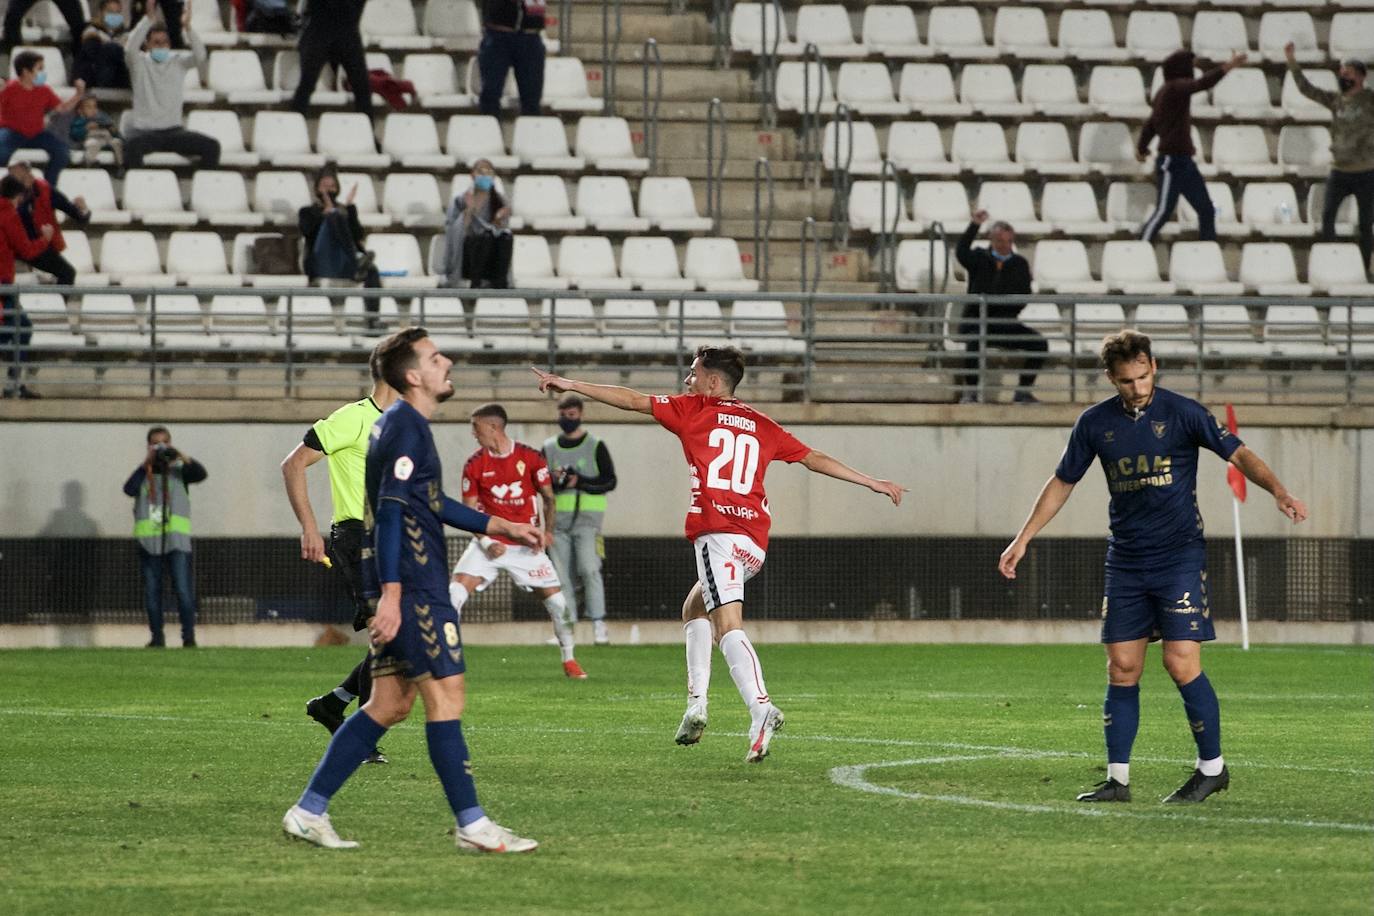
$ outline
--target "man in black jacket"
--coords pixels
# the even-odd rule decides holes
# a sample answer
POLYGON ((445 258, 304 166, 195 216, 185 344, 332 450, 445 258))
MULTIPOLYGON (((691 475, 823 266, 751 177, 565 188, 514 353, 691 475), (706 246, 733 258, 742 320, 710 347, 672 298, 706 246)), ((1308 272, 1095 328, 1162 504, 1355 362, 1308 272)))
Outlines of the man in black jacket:
POLYGON ((485 0, 483 7, 483 36, 478 52, 478 65, 481 81, 479 108, 483 115, 499 116, 501 99, 507 72, 513 68, 519 95, 521 115, 539 115, 544 77, 545 49, 541 33, 545 25, 546 0, 485 0))
MULTIPOLYGON (((968 293, 987 296, 1028 295, 1032 292, 1032 275, 1027 260, 1014 251, 1015 233, 1011 225, 1003 221, 994 222, 989 233, 991 248, 974 249, 971 244, 988 216, 987 210, 975 212, 956 249, 956 259, 968 272, 968 293)), ((1029 392, 1048 347, 1042 335, 1017 320, 1022 303, 998 304, 989 303, 986 307, 986 334, 990 346, 1006 349, 1024 350, 1030 353, 1013 399, 1017 403, 1036 403, 1036 398, 1029 392)), ((960 403, 978 402, 978 373, 982 335, 979 303, 971 303, 965 306, 958 333, 967 340, 966 374, 959 377, 960 403)))
POLYGON ((360 31, 360 22, 365 0, 306 0, 298 43, 300 62, 300 80, 290 104, 291 108, 303 114, 308 113, 309 101, 324 66, 328 64, 345 73, 354 96, 354 109, 372 118, 371 91, 365 53, 360 31))

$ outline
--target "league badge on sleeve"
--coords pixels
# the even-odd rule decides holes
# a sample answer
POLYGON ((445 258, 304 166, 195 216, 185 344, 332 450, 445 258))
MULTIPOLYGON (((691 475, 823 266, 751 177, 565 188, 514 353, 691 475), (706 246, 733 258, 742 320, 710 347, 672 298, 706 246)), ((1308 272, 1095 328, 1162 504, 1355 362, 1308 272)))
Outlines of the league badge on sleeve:
POLYGON ((409 457, 404 455, 397 458, 394 465, 394 475, 397 480, 406 481, 412 476, 414 469, 414 463, 409 457))

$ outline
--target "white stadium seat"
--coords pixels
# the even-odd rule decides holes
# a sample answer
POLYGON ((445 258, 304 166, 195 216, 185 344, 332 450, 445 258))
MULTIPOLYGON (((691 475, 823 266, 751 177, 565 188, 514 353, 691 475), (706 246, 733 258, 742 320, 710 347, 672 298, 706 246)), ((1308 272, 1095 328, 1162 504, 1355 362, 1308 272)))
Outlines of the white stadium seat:
POLYGON ((171 226, 188 226, 197 223, 197 214, 185 210, 178 181, 174 172, 162 169, 129 169, 125 174, 123 182, 123 192, 124 209, 132 214, 135 221, 148 225, 171 226))
POLYGON ((1282 170, 1272 160, 1264 127, 1255 124, 1227 125, 1218 126, 1214 132, 1212 143, 1212 162, 1220 170, 1236 177, 1278 177, 1282 170))
POLYGON ((517 288, 542 288, 567 289, 569 284, 566 279, 555 276, 552 257, 547 239, 543 236, 516 235, 513 240, 512 265, 511 269, 512 281, 517 288))
POLYGON ((633 283, 629 278, 623 279, 617 275, 615 259, 610 240, 602 236, 569 236, 562 239, 559 245, 557 273, 573 287, 598 290, 631 290, 633 283))
POLYGON ((238 286, 242 282, 238 276, 230 273, 222 239, 217 232, 172 232, 168 242, 165 268, 167 273, 176 277, 179 282, 194 286, 238 286))
POLYGON ((676 337, 670 338, 664 334, 662 319, 653 301, 645 299, 607 299, 603 306, 603 326, 606 333, 612 335, 613 345, 626 353, 649 354, 669 354, 677 351, 676 337))
POLYGON ((959 96, 961 101, 972 106, 975 111, 984 117, 1025 117, 1032 113, 1033 107, 1017 99, 1016 88, 1010 68, 1003 64, 967 64, 962 70, 959 83, 959 96))
POLYGON ((1331 168, 1331 130, 1323 125, 1303 125, 1289 124, 1282 127, 1279 132, 1277 156, 1278 166, 1285 174, 1313 178, 1325 176, 1331 168))
POLYGON ((744 279, 739 249, 735 240, 730 238, 693 238, 688 241, 685 256, 684 275, 697 283, 700 288, 713 292, 755 292, 758 288, 758 281, 744 279))
POLYGON ((375 252, 377 269, 380 274, 384 287, 419 287, 427 288, 435 286, 435 279, 427 275, 418 242, 414 236, 406 233, 371 233, 364 241, 364 248, 375 252))
POLYGON ((1151 338, 1153 352, 1158 356, 1197 356, 1196 339, 1193 334, 1192 325, 1187 309, 1180 304, 1164 304, 1142 303, 1136 307, 1135 327, 1151 338))
MULTIPOLYGON (((1309 122, 1328 122, 1332 120, 1332 111, 1301 94, 1291 73, 1285 71, 1280 94, 1280 105, 1288 118, 1298 121, 1309 122)), ((1336 73, 1323 69, 1318 70, 1304 69, 1303 74, 1315 87, 1330 92, 1339 92, 1336 73)))
POLYGON ((1037 235, 1050 232, 1052 228, 1049 223, 1041 221, 1037 215, 1029 186, 1023 181, 984 181, 979 189, 975 209, 986 209, 994 220, 1003 220, 1012 224, 1018 234, 1037 235))
POLYGON ((186 115, 186 129, 211 136, 218 140, 221 146, 220 165, 224 167, 256 167, 260 161, 259 155, 246 149, 240 121, 236 112, 224 110, 192 109, 186 115))
POLYGON ((190 195, 190 206, 198 218, 216 225, 248 227, 260 226, 267 220, 263 214, 253 212, 249 202, 246 182, 242 174, 234 171, 198 170, 192 176, 190 195))
POLYGON ((1278 119, 1283 117, 1283 110, 1271 103, 1267 79, 1263 71, 1256 67, 1244 67, 1231 71, 1212 91, 1212 102, 1224 117, 1247 121, 1278 119))
POLYGON ((67 247, 63 252, 63 256, 77 272, 76 286, 104 286, 109 284, 109 277, 96 271, 94 257, 88 236, 85 231, 64 229, 64 238, 67 247))
MULTIPOLYGON (((1241 221, 1238 217, 1234 198, 1229 185, 1221 181, 1206 182, 1207 193, 1215 211, 1215 219, 1217 234, 1222 237, 1249 235, 1251 227, 1241 221)), ((1179 227, 1191 229, 1197 227, 1198 221, 1196 213, 1186 199, 1180 198, 1176 213, 1179 227)), ((1167 226, 1164 235, 1171 235, 1167 226)))
POLYGON ((383 188, 382 207, 392 220, 407 228, 428 226, 437 227, 443 225, 445 214, 437 181, 432 173, 392 173, 387 175, 383 188))
POLYGON ((1176 290, 1175 284, 1161 279, 1153 245, 1148 242, 1137 240, 1126 241, 1114 240, 1104 243, 1102 255, 1102 279, 1112 293, 1153 296, 1173 294, 1176 290))
POLYGON ((300 207, 310 206, 313 196, 312 191, 303 173, 296 171, 279 171, 275 172, 258 172, 255 177, 254 198, 254 211, 266 215, 268 223, 296 225, 300 207))
POLYGON ((433 39, 419 34, 414 5, 410 0, 368 0, 362 11, 359 27, 366 43, 389 49, 404 49, 427 48, 434 46, 433 39))
POLYGON ((1125 325, 1124 311, 1121 305, 1113 303, 1075 303, 1071 308, 1076 336, 1076 349, 1079 354, 1096 354, 1100 347, 1103 336, 1120 331, 1125 325))
MULTIPOLYGON (((1309 305, 1278 305, 1266 307, 1265 312, 1263 339, 1274 356, 1307 358, 1337 355, 1337 348, 1326 343, 1320 315, 1316 307, 1309 305)), ((1302 287, 1307 284, 1283 284, 1302 287)))
POLYGON ((1255 327, 1246 308, 1240 305, 1205 304, 1201 310, 1200 331, 1203 337, 1203 348, 1209 355, 1240 358, 1258 358, 1267 354, 1267 348, 1257 342, 1255 338, 1255 327))
POLYGON ((624 118, 616 117, 584 116, 578 122, 575 141, 575 153, 592 167, 603 171, 646 172, 649 165, 648 159, 635 155, 628 122, 624 118))
POLYGON ((699 345, 717 343, 726 337, 724 317, 719 303, 712 300, 681 300, 675 299, 668 302, 665 318, 665 330, 668 337, 675 339, 681 337, 684 350, 690 352, 699 345))
POLYGON ((481 18, 475 0, 445 0, 445 2, 426 3, 422 24, 423 34, 441 39, 454 48, 470 51, 476 50, 482 36, 481 18))
POLYGON ((740 2, 733 5, 730 14, 730 40, 733 51, 759 55, 766 49, 780 56, 794 56, 800 53, 802 47, 791 40, 779 8, 770 3, 740 2))
POLYGON ((831 111, 835 104, 834 86, 828 69, 823 62, 815 61, 783 61, 778 66, 775 88, 776 103, 780 111, 831 111))
MULTIPOLYGON (((289 99, 298 87, 300 78, 300 60, 298 52, 293 49, 278 51, 273 62, 272 87, 282 99, 289 99)), ((351 95, 335 88, 336 82, 334 71, 327 65, 322 69, 310 96, 310 104, 321 106, 339 106, 351 101, 351 95)))
POLYGON ((218 95, 222 96, 232 105, 276 105, 281 99, 280 93, 267 87, 261 59, 255 50, 240 50, 218 49, 210 52, 208 62, 208 88, 218 95))
POLYGON ((1250 290, 1261 296, 1308 297, 1312 292, 1312 286, 1298 281, 1296 265, 1290 246, 1285 242, 1246 243, 1242 249, 1238 280, 1250 290))
POLYGON ((920 226, 928 228, 930 224, 937 221, 943 224, 947 236, 962 232, 971 219, 971 209, 966 191, 962 182, 951 180, 922 180, 917 183, 912 200, 912 217, 920 226))
POLYGON ((944 241, 927 239, 914 240, 908 239, 899 243, 896 255, 896 285, 899 290, 919 292, 937 290, 941 282, 954 277, 954 268, 950 263, 950 255, 944 241), (934 265, 934 274, 930 273, 932 260, 934 265))
POLYGON ((312 151, 304 117, 298 112, 260 111, 253 116, 253 148, 263 161, 277 168, 297 168, 318 169, 324 165, 325 157, 312 151))
POLYGON ((1169 54, 1183 46, 1181 30, 1177 15, 1171 12, 1155 10, 1134 10, 1129 15, 1126 26, 1125 46, 1134 57, 1153 62, 1161 61, 1169 54))
POLYGON ((634 236, 626 239, 622 246, 620 266, 620 276, 633 282, 635 288, 656 291, 688 291, 695 288, 694 281, 682 277, 675 248, 670 238, 663 237, 634 236))
POLYGON ((1191 50, 1200 57, 1218 61, 1225 61, 1235 52, 1252 52, 1244 18, 1240 12, 1232 10, 1225 11, 1201 10, 1196 13, 1193 20, 1191 38, 1191 50))
MULTIPOLYGON (((1114 225, 1118 231, 1138 232, 1156 208, 1157 200, 1157 189, 1154 185, 1137 182, 1113 182, 1108 187, 1105 206, 1106 221, 1114 225)), ((1176 232, 1177 223, 1166 223, 1163 231, 1166 235, 1172 226, 1176 232)))
POLYGON ((1103 66, 1094 66, 1089 78, 1087 100, 1101 114, 1117 118, 1142 119, 1149 116, 1151 110, 1140 71, 1134 67, 1124 66, 1103 66))
POLYGON ((1063 294, 1099 294, 1107 292, 1107 284, 1092 277, 1085 246, 1081 240, 1042 240, 1035 244, 1032 262, 1035 292, 1055 292, 1063 294))
POLYGON ((887 157, 899 170, 925 175, 958 175, 961 171, 960 165, 950 162, 945 149, 939 126, 931 121, 914 122, 895 122, 889 126, 887 145, 887 157))
POLYGON ((1001 55, 1018 59, 1043 60, 1058 60, 1066 56, 1062 50, 1052 45, 1044 11, 1033 7, 1021 6, 999 6, 994 19, 993 43, 1001 55))
POLYGON ((783 302, 779 300, 737 300, 732 304, 729 330, 730 336, 739 347, 748 352, 769 356, 795 356, 805 353, 805 341, 793 338, 789 328, 786 310, 783 302))
POLYGON ((1219 244, 1214 241, 1188 241, 1174 243, 1170 252, 1169 278, 1181 291, 1199 295, 1241 295, 1244 291, 1243 284, 1231 280, 1227 274, 1219 244))
POLYGON ((460 84, 453 57, 445 53, 412 53, 405 56, 402 66, 403 77, 415 86, 421 107, 431 111, 439 109, 468 108, 474 104, 474 100, 460 84))
POLYGON ((341 199, 347 201, 351 197, 360 222, 365 228, 388 228, 393 220, 390 214, 380 211, 375 185, 370 174, 362 172, 339 172, 338 177, 341 199))
POLYGON ((1293 186, 1286 182, 1253 182, 1246 185, 1242 194, 1240 216, 1245 223, 1262 235, 1274 237, 1311 237, 1312 227, 1302 222, 1302 215, 1293 186))
POLYGON ((798 11, 796 21, 796 42, 802 45, 815 44, 822 57, 865 57, 869 50, 861 43, 855 42, 848 11, 841 4, 815 4, 802 6, 798 11))
POLYGON ((392 165, 391 155, 378 152, 371 122, 367 115, 356 112, 328 112, 319 116, 316 149, 321 154, 345 168, 384 169, 392 165))
POLYGON ((894 95, 891 75, 884 63, 851 62, 840 64, 835 87, 836 99, 862 115, 904 115, 910 110, 906 102, 899 102, 894 95))
POLYGON ((875 5, 865 6, 863 19, 862 36, 863 43, 873 52, 890 59, 930 57, 932 50, 920 41, 916 19, 912 7, 897 5, 875 5))
POLYGON ((510 152, 524 165, 538 170, 557 171, 581 171, 586 165, 584 158, 571 155, 564 126, 560 118, 549 116, 522 116, 516 119, 510 152))
POLYGON ((936 53, 955 59, 995 58, 999 55, 987 42, 978 9, 971 6, 936 6, 931 9, 928 22, 927 41, 936 53))
POLYGON ((905 206, 901 198, 901 189, 896 182, 882 182, 875 180, 860 180, 852 183, 848 203, 850 229, 861 232, 879 233, 883 231, 885 214, 887 231, 899 234, 913 234, 919 230, 919 226, 908 219, 905 212, 905 206))
POLYGON ((557 350, 575 353, 593 353, 611 349, 611 341, 600 334, 593 305, 590 299, 580 298, 567 298, 549 299, 541 300, 537 333, 546 339, 551 329, 554 335, 554 344, 557 350))
POLYGON ((561 177, 541 175, 520 175, 515 178, 511 202, 512 214, 522 220, 524 225, 537 231, 577 232, 586 229, 586 219, 572 214, 565 185, 561 177))
MULTIPOLYGON (((43 59, 46 85, 55 90, 64 90, 69 87, 68 76, 63 56, 59 48, 50 46, 16 46, 11 55, 11 59, 21 53, 28 52, 39 54, 43 59)), ((61 95, 68 95, 62 91, 61 95)))
POLYGON ((575 214, 585 219, 590 226, 598 231, 624 233, 648 232, 651 220, 635 215, 628 181, 622 176, 583 176, 577 181, 575 214))
POLYGON ((555 111, 571 111, 594 112, 603 109, 603 101, 590 95, 585 69, 581 60, 573 57, 548 57, 545 62, 544 92, 542 98, 543 104, 555 111))
POLYGON ((1047 122, 1021 122, 1017 129, 1015 158, 1018 163, 1043 175, 1086 175, 1090 171, 1088 165, 1075 161, 1067 128, 1061 121, 1047 122))
POLYGON ((937 116, 967 117, 972 114, 972 107, 956 98, 955 85, 949 67, 941 63, 908 63, 903 66, 899 79, 898 100, 910 109, 928 117, 937 116))
POLYGON ((91 222, 96 225, 118 225, 129 224, 133 215, 121 209, 115 199, 114 186, 108 171, 96 168, 86 169, 68 168, 63 170, 58 179, 57 189, 70 199, 83 196, 92 215, 91 222))
POLYGON ((496 117, 487 115, 455 115, 450 118, 447 131, 446 146, 448 153, 454 156, 459 164, 470 167, 479 159, 488 159, 496 170, 513 170, 520 165, 519 157, 508 154, 499 122, 496 117))
POLYGON ((452 171, 456 165, 456 157, 442 152, 440 148, 438 132, 433 118, 428 114, 414 114, 392 113, 387 115, 383 126, 382 141, 382 152, 390 156, 404 167, 414 169, 452 171))
POLYGON ((1083 124, 1080 130, 1078 149, 1078 161, 1090 167, 1092 171, 1108 175, 1138 175, 1147 171, 1147 166, 1136 159, 1134 138, 1126 124, 1116 121, 1106 122, 1091 122, 1083 124))
POLYGON ((951 158, 963 168, 979 175, 1019 175, 1025 171, 1023 166, 1011 161, 1002 127, 994 122, 960 121, 954 128, 951 140, 951 158))
POLYGON ((1039 114, 1051 117, 1064 118, 1080 117, 1091 113, 1092 106, 1080 100, 1077 82, 1070 67, 1063 64, 1030 64, 1023 71, 1020 84, 1022 100, 1029 105, 1039 114))
POLYGON ((1264 59, 1277 62, 1285 61, 1284 46, 1291 41, 1295 44, 1295 56, 1300 63, 1319 63, 1325 60, 1326 54, 1319 46, 1312 17, 1308 12, 1270 11, 1262 14, 1259 25, 1258 38, 1258 50, 1264 59))
POLYGON ((1110 17, 1105 9, 1095 8, 1091 9, 1067 9, 1060 15, 1058 31, 1058 45, 1069 57, 1088 62, 1112 62, 1129 60, 1130 52, 1117 45, 1110 17))
POLYGON ((105 233, 101 240, 100 251, 100 270, 115 282, 130 286, 156 285, 165 286, 175 282, 163 274, 156 241, 152 233, 140 230, 113 230, 105 233))
MULTIPOLYGON (((1319 294, 1334 296, 1369 297, 1374 295, 1374 285, 1368 281, 1367 269, 1358 246, 1353 243, 1318 243, 1311 246, 1308 257, 1308 281, 1319 294)), ((1336 331, 1334 318, 1332 324, 1333 337, 1336 331)))
POLYGON ((881 171, 882 157, 876 130, 872 123, 865 121, 852 121, 852 130, 844 122, 832 120, 826 124, 821 143, 822 161, 825 169, 829 171, 842 167, 851 174, 876 175, 881 171))
POLYGON ((641 217, 649 219, 654 227, 666 232, 706 232, 712 229, 712 218, 698 215, 692 184, 686 177, 647 177, 641 180, 638 201, 638 211, 641 217))
POLYGON ((1374 57, 1374 13, 1366 12, 1338 12, 1331 17, 1327 57, 1336 60, 1355 59, 1367 61, 1374 57))

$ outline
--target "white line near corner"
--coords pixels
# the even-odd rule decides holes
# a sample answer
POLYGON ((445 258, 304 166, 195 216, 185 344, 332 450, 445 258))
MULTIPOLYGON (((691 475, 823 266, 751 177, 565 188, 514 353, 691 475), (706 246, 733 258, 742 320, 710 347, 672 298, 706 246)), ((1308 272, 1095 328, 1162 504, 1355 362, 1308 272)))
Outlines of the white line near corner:
POLYGON ((1229 817, 1195 816, 1171 812, 1125 811, 1115 807, 1083 805, 1054 805, 1006 802, 960 795, 927 793, 899 789, 874 783, 868 777, 869 771, 877 769, 928 766, 969 761, 1014 758, 1030 759, 1071 756, 1061 752, 1027 750, 1022 752, 1007 752, 919 758, 835 767, 829 771, 828 777, 835 785, 871 794, 1020 813, 1159 820, 1227 825, 1236 824, 1334 830, 1362 833, 1374 833, 1374 824, 1365 824, 1263 817, 1229 817))

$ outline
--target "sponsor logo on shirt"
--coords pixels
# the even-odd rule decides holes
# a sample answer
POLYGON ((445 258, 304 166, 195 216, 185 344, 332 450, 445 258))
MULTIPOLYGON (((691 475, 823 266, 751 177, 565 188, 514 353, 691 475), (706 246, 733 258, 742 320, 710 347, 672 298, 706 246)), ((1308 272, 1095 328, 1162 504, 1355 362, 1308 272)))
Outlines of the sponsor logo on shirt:
POLYGON ((719 514, 748 520, 752 520, 760 517, 760 513, 749 507, 729 505, 723 505, 712 500, 713 507, 719 514))
POLYGON ((522 481, 516 481, 510 484, 494 484, 489 487, 490 491, 495 498, 499 501, 516 501, 524 499, 522 481))

